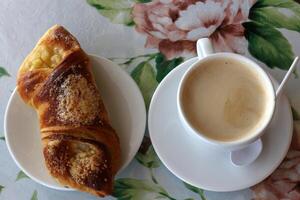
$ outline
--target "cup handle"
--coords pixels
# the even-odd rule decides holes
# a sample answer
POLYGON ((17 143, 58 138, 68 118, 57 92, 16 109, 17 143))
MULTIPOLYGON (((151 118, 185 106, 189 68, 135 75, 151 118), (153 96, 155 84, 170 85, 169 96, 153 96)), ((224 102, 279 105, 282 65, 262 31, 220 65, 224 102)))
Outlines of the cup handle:
POLYGON ((209 38, 202 38, 198 40, 197 41, 196 47, 197 49, 197 55, 199 59, 201 59, 209 55, 214 53, 214 49, 211 42, 209 38))

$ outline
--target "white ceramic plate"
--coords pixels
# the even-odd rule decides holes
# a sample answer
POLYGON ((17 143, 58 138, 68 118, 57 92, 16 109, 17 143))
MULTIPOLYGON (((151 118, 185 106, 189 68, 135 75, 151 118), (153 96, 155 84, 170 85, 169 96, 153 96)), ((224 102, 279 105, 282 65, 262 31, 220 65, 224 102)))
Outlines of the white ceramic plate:
MULTIPOLYGON (((290 106, 286 97, 282 96, 277 100, 275 113, 272 121, 262 138, 263 144, 263 149, 261 154, 258 159, 248 166, 238 167, 231 164, 229 152, 224 152, 201 141, 185 131, 178 116, 178 111, 176 105, 176 97, 179 81, 188 67, 196 61, 196 57, 183 63, 167 75, 157 88, 151 101, 148 118, 148 126, 151 139, 155 150, 161 160, 172 173, 184 181, 197 187, 213 191, 233 191, 247 188, 260 182, 272 173, 279 165, 285 156, 289 147, 292 136, 292 116, 290 106)), ((279 86, 273 78, 273 82, 277 88, 279 86)))
MULTIPOLYGON (((93 70, 97 85, 100 90, 102 98, 110 116, 112 124, 120 139, 122 154, 122 165, 121 170, 125 168, 133 158, 137 151, 142 141, 145 130, 146 118, 146 112, 143 98, 138 87, 129 75, 117 65, 107 59, 92 55, 90 57, 93 70)), ((35 110, 24 103, 15 89, 11 96, 6 110, 4 126, 7 146, 10 153, 17 165, 32 179, 41 184, 54 189, 63 190, 72 190, 71 188, 65 188, 57 183, 48 173, 43 159, 41 141, 37 116, 35 110)))

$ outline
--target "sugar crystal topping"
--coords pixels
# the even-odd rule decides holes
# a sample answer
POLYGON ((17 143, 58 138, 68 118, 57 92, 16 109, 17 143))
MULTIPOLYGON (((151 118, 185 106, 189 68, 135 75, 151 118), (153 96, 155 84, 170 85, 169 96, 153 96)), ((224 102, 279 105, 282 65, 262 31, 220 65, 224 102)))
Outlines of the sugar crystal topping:
POLYGON ((81 75, 70 74, 64 81, 61 86, 58 97, 58 101, 57 112, 59 119, 63 122, 87 125, 91 124, 99 114, 100 98, 99 94, 94 86, 86 80, 86 78, 81 75))

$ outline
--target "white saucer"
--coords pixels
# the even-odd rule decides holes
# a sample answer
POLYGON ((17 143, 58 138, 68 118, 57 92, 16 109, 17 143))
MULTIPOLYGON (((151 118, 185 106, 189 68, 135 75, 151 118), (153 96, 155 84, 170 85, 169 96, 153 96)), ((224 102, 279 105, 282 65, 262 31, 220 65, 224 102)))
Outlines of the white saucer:
MULTIPOLYGON (((118 134, 121 143, 122 157, 122 165, 121 170, 125 168, 134 157, 142 141, 145 130, 146 118, 146 112, 143 98, 138 87, 130 76, 122 69, 117 65, 107 59, 91 55, 90 57, 94 75, 106 107, 109 113, 112 124, 118 134)), ((12 94, 6 109, 4 125, 6 141, 9 152, 18 166, 22 170, 32 179, 41 184, 54 189, 63 190, 73 190, 60 185, 49 175, 45 165, 43 156, 37 116, 35 110, 24 103, 16 90, 12 94)))
MULTIPOLYGON (((231 164, 229 152, 222 151, 202 142, 200 139, 193 137, 185 131, 179 119, 176 103, 176 97, 179 81, 189 66, 195 62, 197 58, 193 58, 185 62, 176 68, 165 77, 156 90, 151 101, 148 118, 148 124, 151 140, 155 150, 161 160, 170 171, 185 182, 200 188, 213 191, 233 191, 247 188, 260 182, 272 173, 279 165, 285 156, 289 148, 292 136, 292 116, 289 102, 283 94, 277 101, 275 114, 272 121, 262 138, 263 144, 263 149, 261 154, 256 161, 249 165, 244 167, 237 167, 231 164)), ((272 79, 274 84, 278 87, 278 83, 272 79)))

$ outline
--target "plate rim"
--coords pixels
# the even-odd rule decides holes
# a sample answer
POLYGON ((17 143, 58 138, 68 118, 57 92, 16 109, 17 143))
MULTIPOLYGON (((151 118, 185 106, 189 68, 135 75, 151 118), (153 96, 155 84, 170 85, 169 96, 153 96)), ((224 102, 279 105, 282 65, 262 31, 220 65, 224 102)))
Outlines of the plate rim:
MULTIPOLYGON (((192 66, 192 64, 199 58, 195 57, 193 57, 188 59, 179 65, 168 74, 157 87, 152 97, 149 108, 148 115, 148 128, 151 141, 152 144, 158 156, 166 168, 179 179, 189 184, 200 188, 208 191, 219 192, 231 192, 249 188, 259 183, 265 179, 273 173, 284 159, 285 158, 290 146, 292 141, 293 131, 293 120, 290 103, 289 102, 285 94, 283 93, 281 94, 283 99, 285 97, 289 106, 289 120, 290 118, 289 130, 286 132, 289 132, 289 138, 287 138, 289 144, 286 148, 281 159, 273 166, 266 175, 262 177, 260 181, 251 185, 245 184, 239 184, 239 187, 233 187, 236 189, 217 189, 213 187, 207 187, 202 185, 200 186, 198 185, 193 181, 181 175, 177 175, 177 174, 173 168, 167 165, 163 157, 167 157, 166 156, 162 156, 160 152, 158 150, 157 144, 153 141, 153 137, 150 124, 152 124, 153 113, 151 111, 153 106, 153 102, 157 99, 158 92, 162 86, 163 85, 178 71, 182 67, 190 62, 192 66)), ((274 80, 277 84, 277 80, 275 79, 268 73, 273 83, 274 80)))
POLYGON ((138 99, 140 99, 142 104, 142 109, 144 109, 140 112, 143 112, 143 134, 140 136, 142 136, 138 144, 138 147, 133 155, 133 157, 126 162, 118 171, 116 175, 116 176, 122 172, 130 163, 134 158, 138 151, 140 146, 141 146, 146 130, 147 118, 147 114, 145 102, 143 97, 141 91, 138 86, 134 80, 125 70, 121 68, 121 66, 114 62, 104 57, 95 54, 89 53, 91 54, 87 54, 91 57, 95 57, 93 58, 100 59, 105 60, 105 61, 110 63, 111 65, 115 65, 116 68, 118 68, 119 72, 123 74, 127 79, 130 83, 131 82, 137 92, 138 97, 139 95, 138 99))
MULTIPOLYGON (((102 60, 109 63, 118 70, 123 77, 126 77, 127 81, 130 82, 130 83, 136 92, 136 99, 139 99, 141 106, 139 109, 143 117, 144 118, 140 120, 142 124, 141 123, 142 130, 143 130, 139 139, 136 143, 137 147, 133 152, 131 157, 122 165, 116 174, 115 177, 119 175, 130 163, 134 158, 138 151, 142 143, 145 134, 147 121, 147 114, 144 99, 140 90, 136 83, 127 72, 123 69, 116 63, 104 57, 94 54, 87 53, 89 57, 98 60, 102 60)), ((4 118, 4 130, 5 142, 9 153, 15 163, 19 169, 23 171, 26 175, 34 181, 46 187, 57 190, 62 191, 78 191, 75 189, 71 188, 67 188, 61 185, 60 187, 57 187, 49 184, 40 180, 34 176, 21 165, 18 160, 15 156, 15 154, 10 144, 11 143, 8 134, 8 123, 7 125, 9 112, 13 100, 17 94, 17 86, 16 86, 10 96, 5 109, 4 118)), ((53 179, 57 184, 59 186, 60 184, 52 177, 53 179)))

